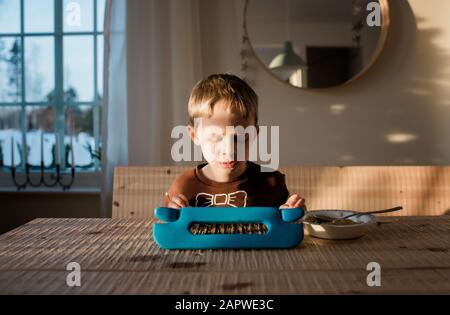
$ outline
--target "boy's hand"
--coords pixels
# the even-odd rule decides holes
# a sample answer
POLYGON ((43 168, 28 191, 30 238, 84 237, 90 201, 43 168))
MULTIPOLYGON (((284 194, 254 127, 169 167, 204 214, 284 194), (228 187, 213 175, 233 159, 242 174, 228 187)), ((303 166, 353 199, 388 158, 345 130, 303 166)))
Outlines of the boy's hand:
POLYGON ((166 196, 168 200, 168 204, 167 207, 171 208, 178 209, 189 206, 189 202, 186 196, 182 194, 170 197, 167 192, 166 195, 166 196))
POLYGON ((307 210, 305 202, 305 199, 301 197, 298 194, 294 194, 290 196, 286 202, 286 203, 280 206, 280 209, 291 208, 302 208, 306 211, 307 210))

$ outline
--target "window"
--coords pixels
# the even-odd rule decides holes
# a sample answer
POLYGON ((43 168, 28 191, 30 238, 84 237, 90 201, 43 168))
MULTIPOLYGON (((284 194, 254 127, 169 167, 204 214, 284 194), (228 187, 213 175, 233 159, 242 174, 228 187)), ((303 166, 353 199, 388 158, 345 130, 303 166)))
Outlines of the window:
POLYGON ((42 159, 45 167, 53 167, 58 163, 63 168, 72 166, 71 149, 72 145, 75 164, 78 169, 90 172, 98 171, 100 167, 100 125, 103 78, 103 23, 106 0, 0 0, 0 165, 3 171, 8 171, 11 164, 22 169, 28 162, 32 168, 40 168, 42 159))

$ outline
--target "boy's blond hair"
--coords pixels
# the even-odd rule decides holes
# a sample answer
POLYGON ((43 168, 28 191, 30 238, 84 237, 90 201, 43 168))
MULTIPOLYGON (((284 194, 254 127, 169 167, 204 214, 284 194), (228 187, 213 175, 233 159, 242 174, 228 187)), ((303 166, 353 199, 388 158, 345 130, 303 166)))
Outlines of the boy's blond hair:
POLYGON ((254 117, 255 121, 255 127, 258 123, 258 96, 254 91, 245 81, 234 75, 230 74, 213 74, 207 78, 198 82, 193 89, 191 93, 188 105, 188 111, 190 124, 194 126, 194 119, 198 117, 211 116, 213 111, 214 106, 218 101, 223 100, 229 104, 230 110, 241 114, 243 118, 254 117))

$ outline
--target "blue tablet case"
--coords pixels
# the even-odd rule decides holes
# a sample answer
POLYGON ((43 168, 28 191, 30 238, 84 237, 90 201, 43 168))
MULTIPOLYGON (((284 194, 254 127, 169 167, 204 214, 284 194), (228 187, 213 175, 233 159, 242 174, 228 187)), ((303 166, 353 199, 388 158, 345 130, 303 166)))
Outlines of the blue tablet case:
POLYGON ((153 230, 153 236, 156 243, 163 249, 208 249, 227 248, 231 249, 244 248, 294 248, 303 240, 303 224, 294 222, 300 219, 304 214, 304 210, 300 208, 280 209, 273 207, 186 207, 179 210, 165 207, 159 207, 154 210, 155 217, 166 223, 154 223, 153 230), (266 225, 267 231, 263 234, 209 234, 195 235, 189 230, 192 223, 232 224, 241 223, 261 223, 266 225))

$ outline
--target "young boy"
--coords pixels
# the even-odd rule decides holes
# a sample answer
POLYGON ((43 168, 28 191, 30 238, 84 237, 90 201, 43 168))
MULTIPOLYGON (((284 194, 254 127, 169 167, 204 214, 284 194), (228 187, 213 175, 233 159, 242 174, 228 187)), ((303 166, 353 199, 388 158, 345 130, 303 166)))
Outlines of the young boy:
POLYGON ((176 178, 166 194, 165 206, 177 209, 184 207, 233 207, 266 206, 285 208, 302 208, 306 210, 305 199, 296 194, 290 195, 285 183, 284 174, 277 171, 269 172, 261 172, 261 166, 249 160, 249 147, 252 140, 249 134, 239 135, 234 128, 227 128, 227 126, 241 126, 245 128, 254 126, 258 131, 258 97, 251 87, 244 81, 232 74, 214 74, 196 84, 189 99, 188 110, 190 122, 188 128, 191 139, 200 146, 204 157, 208 163, 198 165, 195 169, 184 172, 176 178), (239 146, 245 147, 244 154, 245 158, 238 158, 239 146), (197 121, 202 121, 199 127, 197 121))

